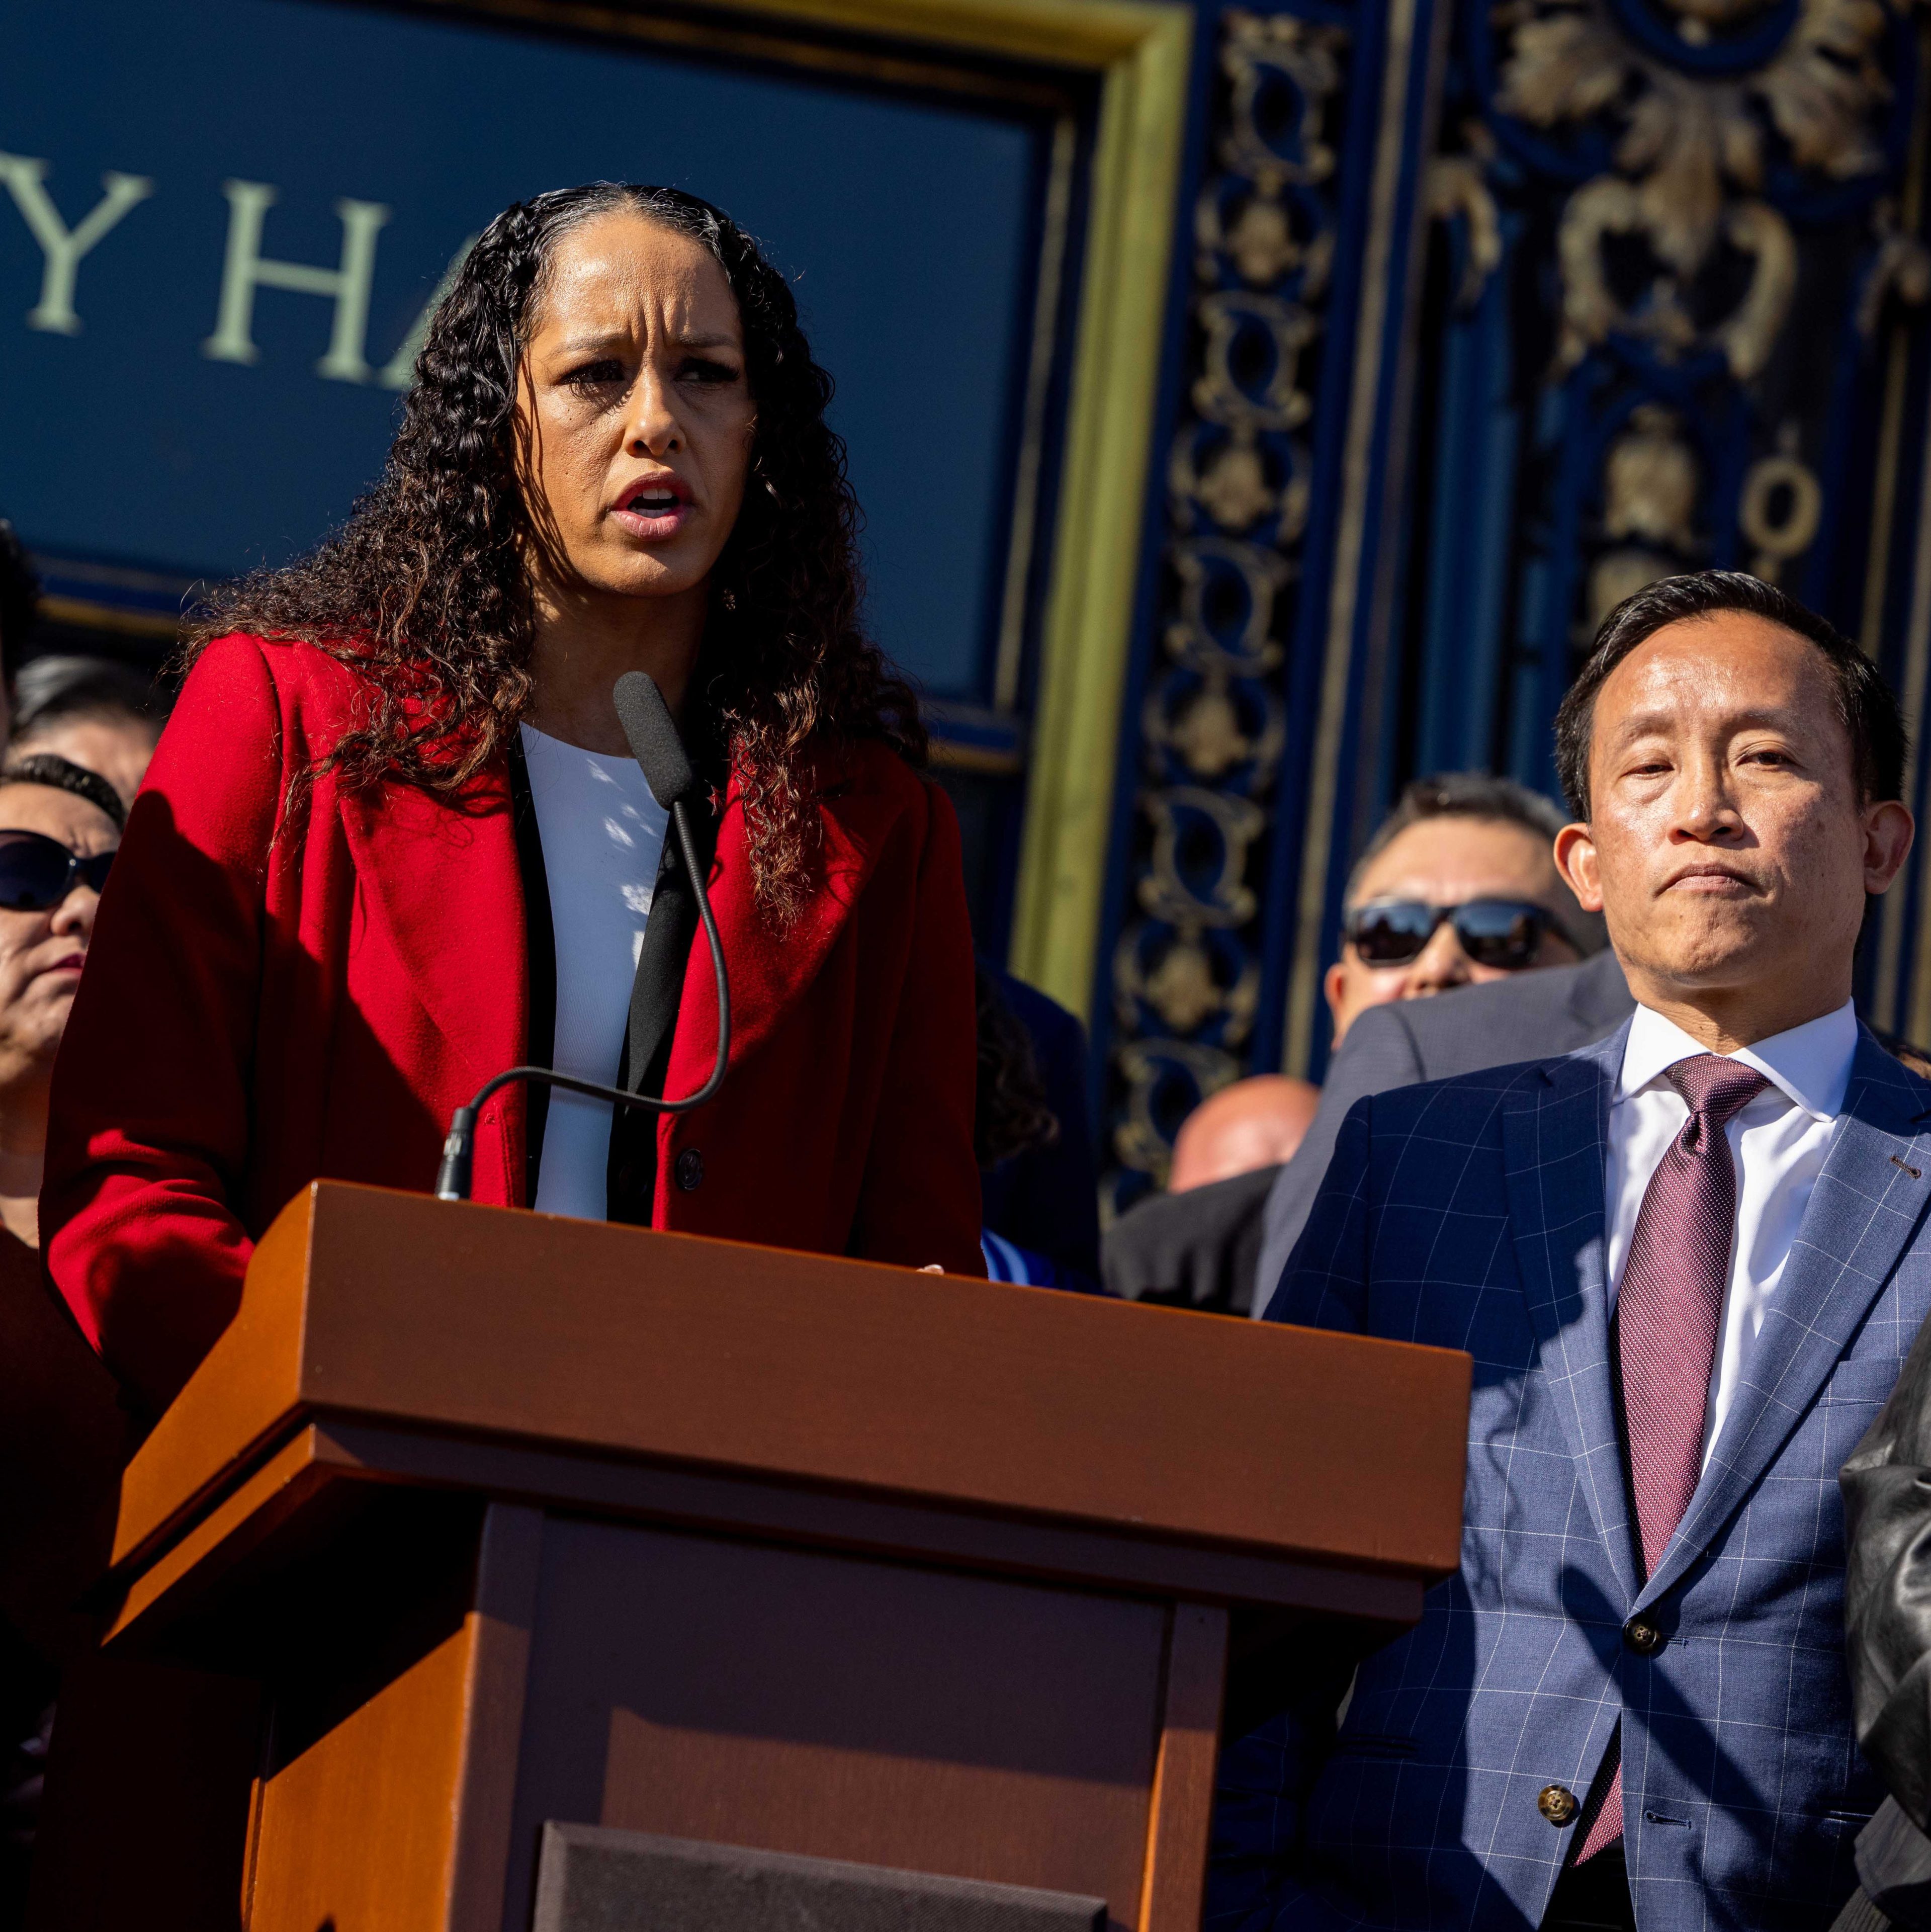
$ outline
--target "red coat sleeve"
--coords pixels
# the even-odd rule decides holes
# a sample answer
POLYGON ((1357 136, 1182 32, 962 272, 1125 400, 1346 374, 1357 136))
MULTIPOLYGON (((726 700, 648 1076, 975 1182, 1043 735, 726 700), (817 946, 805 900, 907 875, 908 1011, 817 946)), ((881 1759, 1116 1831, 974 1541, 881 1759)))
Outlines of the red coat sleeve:
POLYGON ((919 1267, 937 1262, 949 1274, 984 1276, 979 1178, 973 1145, 977 1055, 973 944, 963 876, 960 834, 950 801, 937 786, 927 782, 928 830, 916 880, 912 943, 855 1220, 853 1252, 865 1258, 919 1267))
POLYGON ((249 1070, 259 1009, 266 873, 283 788, 280 706, 261 647, 251 639, 230 638, 209 646, 191 672, 136 802, 99 910, 95 932, 55 1071, 40 1225, 51 1278, 110 1368, 143 1402, 157 1410, 169 1400, 235 1312, 253 1244, 236 1210, 249 1139, 249 1070))

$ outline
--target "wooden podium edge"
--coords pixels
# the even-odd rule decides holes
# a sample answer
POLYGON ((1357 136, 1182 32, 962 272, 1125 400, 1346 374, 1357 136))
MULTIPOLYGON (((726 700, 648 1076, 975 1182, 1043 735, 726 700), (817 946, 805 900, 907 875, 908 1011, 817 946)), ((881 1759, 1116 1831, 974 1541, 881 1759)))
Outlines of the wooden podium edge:
POLYGON ((310 1416, 183 1532, 128 1576, 107 1636, 115 1642, 186 1615, 214 1582, 256 1555, 322 1492, 342 1484, 471 1492, 505 1506, 559 1510, 704 1534, 772 1541, 856 1557, 909 1560, 1116 1594, 1349 1616, 1399 1628, 1417 1620, 1432 1575, 1365 1574, 1351 1566, 1138 1539, 1104 1530, 928 1507, 871 1496, 838 1494, 636 1462, 604 1461, 553 1450, 457 1439, 370 1420, 310 1416))
POLYGON ((176 1535, 195 1510, 245 1478, 245 1470, 299 1428, 307 1298, 302 1290, 313 1251, 319 1184, 310 1184, 278 1214, 256 1247, 237 1313, 175 1401, 163 1414, 123 1473, 110 1570, 124 1573, 176 1535), (211 1443, 229 1445, 211 1456, 211 1443))
POLYGON ((1192 1932, 1201 1922, 1209 1843, 1199 1822, 1210 1815, 1228 1658, 1229 1616, 1226 1608, 1184 1601, 1174 1605, 1170 1620, 1162 1726, 1156 1762, 1138 1932, 1192 1932))
MULTIPOLYGON (((480 1442, 575 1453, 733 1480, 765 1480, 787 1458, 730 1460, 691 1453, 691 1427, 670 1428, 655 1448, 628 1422, 629 1394, 613 1409, 608 1390, 562 1421, 604 1432, 580 1437, 505 1426, 515 1407, 489 1392, 488 1374, 502 1382, 503 1364, 484 1365, 485 1381, 472 1388, 461 1372, 433 1379, 429 1409, 411 1412, 409 1382, 378 1355, 355 1356, 357 1330, 343 1327, 346 1309, 318 1315, 306 1281, 310 1268, 381 1270, 387 1257, 370 1247, 363 1227, 399 1228, 418 1246, 433 1214, 451 1214, 455 1271, 475 1264, 470 1250, 506 1239, 494 1224, 513 1210, 455 1208, 393 1192, 318 1182, 292 1202, 262 1240, 238 1316, 131 1464, 124 1482, 112 1562, 121 1574, 154 1557, 190 1520, 307 1422, 340 1419, 442 1430, 480 1442), (313 1330, 318 1320, 329 1330, 321 1341, 313 1330)), ((1403 1502, 1399 1557, 1381 1554, 1375 1536, 1348 1536, 1345 1547, 1189 1530, 1181 1516, 1150 1524, 1117 1483, 1099 1509, 1029 1505, 1009 1475, 980 1494, 979 1468, 928 1466, 916 1483, 869 1479, 848 1447, 784 1480, 824 1493, 862 1496, 886 1502, 1021 1516, 1042 1526, 1123 1533, 1174 1544, 1429 1581, 1452 1570, 1459 1558, 1461 1488, 1470 1361, 1465 1354, 1312 1331, 1368 1362, 1385 1351, 1390 1357, 1389 1414, 1404 1418, 1412 1450, 1430 1466, 1426 1502, 1419 1501, 1405 1462, 1396 1493, 1403 1502), (1455 1464, 1451 1486, 1446 1462, 1451 1437, 1455 1464)), ((1102 1308, 1045 1290, 955 1282, 924 1286, 948 1302, 923 1325, 934 1346, 958 1334, 966 1295, 995 1297, 993 1346, 1010 1342, 1036 1359, 1018 1365, 1033 1380, 1077 1370, 1084 1336, 1132 1339, 1112 1348, 1127 1377, 1128 1400, 1145 1401, 1150 1360, 1145 1323, 1157 1322, 1161 1334, 1183 1335, 1167 1324, 1186 1323, 1184 1354, 1205 1400, 1222 1370, 1210 1366, 1223 1344, 1202 1350, 1204 1324, 1224 1332, 1234 1326, 1215 1317, 1110 1303, 1102 1308)), ((826 1305, 864 1346, 890 1333, 894 1310, 875 1301, 868 1275, 897 1290, 907 1270, 646 1231, 616 1230, 618 1234, 667 1246, 658 1251, 677 1260, 667 1274, 666 1322, 689 1321, 692 1250, 730 1249, 798 1277, 798 1293, 811 1294, 820 1281, 834 1292, 826 1305), (860 1290, 856 1297, 836 1294, 849 1281, 860 1290)), ((595 1259, 617 1252, 603 1239, 586 1244, 587 1223, 553 1231, 595 1259)), ((964 1401, 973 1420, 972 1402, 998 1403, 982 1358, 964 1401)), ((736 1292, 768 1308, 793 1290, 782 1283, 736 1292)), ((514 1214, 514 1223, 527 1272, 530 1216, 514 1214)), ((1255 1336, 1244 1327, 1226 1340, 1242 1349, 1282 1334, 1255 1336)), ((1156 1426, 1170 1428, 1174 1418, 1156 1400, 1150 1412, 1156 1426)), ((398 1348, 410 1346, 407 1321, 398 1325, 398 1348)), ((1112 1425, 1100 1438, 1118 1448, 1119 1428, 1112 1425)), ((828 1417, 853 1413, 836 1409, 836 1373, 828 1417)), ((801 1412, 785 1425, 798 1442, 801 1412)), ((1282 1399, 1294 1402, 1291 1375, 1282 1399)), ((1025 1435, 1051 1436, 1030 1423, 1025 1435)), ((1319 1400, 1318 1384, 1300 1398, 1319 1400)))

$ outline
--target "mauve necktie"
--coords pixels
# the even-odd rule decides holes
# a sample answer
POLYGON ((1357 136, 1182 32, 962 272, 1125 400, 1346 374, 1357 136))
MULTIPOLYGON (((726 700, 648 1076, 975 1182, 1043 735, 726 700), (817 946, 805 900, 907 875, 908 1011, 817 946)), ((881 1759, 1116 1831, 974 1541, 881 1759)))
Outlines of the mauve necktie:
MULTIPOLYGON (((1736 1219, 1736 1174, 1726 1130, 1729 1121, 1768 1084, 1763 1073, 1729 1059, 1706 1053, 1676 1063, 1664 1075, 1688 1104, 1690 1118, 1660 1161, 1642 1201, 1618 1291, 1615 1319, 1628 1460, 1645 1577, 1653 1571, 1686 1510, 1701 1473, 1708 1388, 1722 1319, 1736 1219)), ((1623 1808, 1618 1735, 1615 1771, 1586 1828, 1576 1862, 1586 1860, 1622 1837, 1623 1808)))

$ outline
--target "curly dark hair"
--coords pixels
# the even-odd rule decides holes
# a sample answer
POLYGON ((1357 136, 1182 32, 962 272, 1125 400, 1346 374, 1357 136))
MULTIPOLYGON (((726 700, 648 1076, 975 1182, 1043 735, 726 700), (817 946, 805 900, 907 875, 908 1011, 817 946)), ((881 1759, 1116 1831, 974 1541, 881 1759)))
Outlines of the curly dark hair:
POLYGON ((520 482, 517 404, 520 368, 559 238, 604 212, 630 210, 698 242, 722 267, 739 308, 757 424, 745 502, 712 577, 709 617, 694 685, 741 785, 757 901, 781 928, 803 903, 817 858, 805 773, 812 740, 882 740, 913 764, 923 763, 926 742, 914 694, 862 632, 858 506, 847 481, 844 444, 824 419, 834 385, 812 358, 790 289, 748 234, 712 205, 673 188, 604 182, 542 194, 498 215, 475 244, 430 324, 384 474, 340 530, 295 564, 248 577, 217 592, 190 622, 188 661, 215 637, 238 631, 311 642, 358 671, 371 692, 367 716, 308 776, 336 768, 352 784, 392 777, 448 795, 502 752, 532 697, 533 604, 527 560, 545 541, 520 482))
POLYGON ((982 963, 975 962, 975 986, 977 1034, 975 1155, 981 1170, 988 1170, 1008 1158, 1057 1140, 1060 1124, 1049 1107, 1030 1033, 1003 996, 998 982, 982 963))

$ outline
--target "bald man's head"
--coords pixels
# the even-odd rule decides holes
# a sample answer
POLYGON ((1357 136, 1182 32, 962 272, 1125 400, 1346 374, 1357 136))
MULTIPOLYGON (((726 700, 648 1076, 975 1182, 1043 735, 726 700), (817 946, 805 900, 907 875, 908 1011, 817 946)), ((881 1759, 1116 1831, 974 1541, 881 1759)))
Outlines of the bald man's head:
POLYGON ((1318 1108, 1319 1090, 1308 1082, 1271 1074, 1239 1081, 1210 1096, 1188 1116, 1178 1132, 1168 1183, 1169 1192, 1181 1192, 1287 1161, 1298 1148, 1318 1108))

